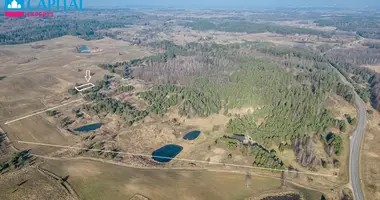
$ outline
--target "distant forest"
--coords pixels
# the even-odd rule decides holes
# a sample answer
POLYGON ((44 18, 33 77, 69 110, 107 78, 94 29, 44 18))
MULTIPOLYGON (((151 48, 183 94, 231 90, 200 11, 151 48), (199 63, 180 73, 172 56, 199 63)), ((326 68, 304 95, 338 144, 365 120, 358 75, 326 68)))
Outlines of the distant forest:
POLYGON ((335 16, 333 17, 326 17, 322 19, 316 20, 315 23, 320 26, 330 26, 337 27, 337 29, 345 31, 354 32, 355 32, 360 36, 365 38, 380 39, 380 23, 379 19, 375 17, 363 16, 335 16))
POLYGON ((334 33, 325 31, 320 31, 313 29, 306 28, 302 28, 290 26, 279 25, 271 23, 260 23, 241 21, 232 21, 217 23, 210 20, 203 19, 205 20, 197 20, 191 23, 187 23, 186 26, 196 30, 203 30, 201 31, 209 30, 213 30, 229 32, 237 32, 256 33, 260 33, 269 32, 288 35, 289 34, 306 34, 326 36, 327 37, 332 35, 334 33))

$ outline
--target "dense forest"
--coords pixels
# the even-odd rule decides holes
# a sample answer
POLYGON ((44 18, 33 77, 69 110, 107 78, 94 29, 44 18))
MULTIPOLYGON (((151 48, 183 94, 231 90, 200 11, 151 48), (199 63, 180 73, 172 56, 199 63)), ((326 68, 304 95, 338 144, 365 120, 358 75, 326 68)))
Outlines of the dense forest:
POLYGON ((302 28, 289 26, 279 25, 271 23, 260 23, 241 21, 231 21, 219 23, 215 23, 209 20, 198 20, 191 23, 186 24, 186 26, 196 30, 200 30, 204 31, 209 30, 213 30, 229 32, 237 32, 256 33, 260 33, 269 32, 287 35, 290 34, 306 34, 326 36, 327 37, 332 35, 333 33, 329 32, 314 30, 316 29, 302 28))
POLYGON ((0 45, 7 44, 20 44, 56 38, 66 35, 70 35, 77 36, 86 40, 91 40, 102 39, 106 34, 98 30, 106 30, 112 28, 121 28, 135 24, 144 24, 145 21, 150 19, 150 16, 149 16, 129 10, 128 13, 122 12, 118 9, 119 14, 115 14, 114 12, 104 11, 104 16, 99 16, 99 11, 95 10, 87 10, 87 11, 79 13, 68 12, 64 14, 59 14, 53 18, 41 18, 37 17, 33 18, 20 18, 16 19, 8 18, 4 18, 4 21, 0 25, 0 45))
POLYGON ((270 43, 247 43, 239 45, 214 45, 206 44, 202 46, 193 44, 189 49, 190 53, 183 53, 181 48, 166 43, 159 47, 168 50, 173 47, 174 54, 180 55, 166 61, 156 60, 150 60, 143 65, 136 64, 133 73, 133 77, 158 84, 165 84, 154 87, 149 91, 139 94, 149 103, 151 111, 157 114, 163 114, 171 107, 180 103, 180 114, 191 116, 207 116, 211 114, 220 112, 222 107, 226 110, 250 105, 265 105, 265 123, 258 126, 251 121, 256 116, 242 116, 230 121, 226 128, 232 133, 250 132, 254 138, 264 143, 268 141, 275 141, 279 146, 282 141, 290 141, 292 136, 305 134, 313 132, 323 132, 327 126, 338 126, 324 106, 324 100, 327 94, 333 92, 345 97, 348 101, 352 101, 353 94, 350 88, 342 83, 323 57, 313 52, 283 47, 277 47, 270 43), (274 57, 274 62, 263 59, 254 58, 247 56, 254 51, 260 51, 274 57), (184 84, 187 86, 175 86, 170 84, 184 84), (287 72, 284 67, 295 71, 287 72), (186 90, 188 97, 183 94, 186 90))
POLYGON ((332 26, 336 27, 340 30, 352 32, 356 32, 359 36, 366 38, 380 39, 380 22, 377 18, 373 17, 365 16, 336 16, 332 17, 328 17, 321 19, 316 20, 315 23, 320 26, 332 26))
POLYGON ((71 35, 80 37, 87 40, 97 39, 101 39, 104 37, 96 32, 96 31, 100 29, 105 29, 119 27, 124 27, 125 23, 117 22, 109 22, 94 20, 88 20, 84 19, 78 20, 72 20, 68 21, 63 19, 61 20, 48 21, 45 25, 44 23, 40 26, 21 28, 4 33, 0 33, 0 45, 7 44, 20 44, 38 41, 51 39, 59 37, 66 35, 71 35))
POLYGON ((338 54, 332 53, 328 55, 329 61, 332 65, 340 71, 354 86, 356 91, 365 102, 370 102, 376 110, 380 111, 380 75, 374 71, 368 68, 362 67, 358 64, 354 62, 349 62, 352 58, 352 54, 338 54))

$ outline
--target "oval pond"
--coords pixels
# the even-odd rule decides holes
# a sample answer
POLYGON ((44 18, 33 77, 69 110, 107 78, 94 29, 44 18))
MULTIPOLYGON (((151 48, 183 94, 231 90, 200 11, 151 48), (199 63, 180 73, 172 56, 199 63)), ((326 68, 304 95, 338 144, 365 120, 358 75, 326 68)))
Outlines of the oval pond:
POLYGON ((168 162, 182 151, 183 147, 178 145, 172 144, 168 144, 154 151, 153 150, 152 157, 155 161, 162 162, 168 162))
POLYGON ((99 128, 104 124, 101 123, 93 123, 95 124, 90 124, 74 129, 74 131, 82 132, 86 132, 93 131, 99 128))
POLYGON ((196 130, 189 132, 184 135, 183 139, 186 140, 193 140, 197 138, 200 134, 201 132, 199 130, 196 130))

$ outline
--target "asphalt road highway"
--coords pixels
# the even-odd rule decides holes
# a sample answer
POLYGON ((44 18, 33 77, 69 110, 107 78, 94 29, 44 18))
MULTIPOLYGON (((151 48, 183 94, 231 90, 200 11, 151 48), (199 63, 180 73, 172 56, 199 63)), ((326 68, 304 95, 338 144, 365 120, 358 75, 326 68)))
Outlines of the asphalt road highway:
POLYGON ((351 138, 350 159, 349 163, 350 162, 349 166, 350 170, 350 180, 351 180, 354 197, 355 200, 363 200, 364 198, 361 188, 360 170, 359 169, 360 164, 360 159, 361 141, 363 137, 366 124, 366 110, 365 105, 361 98, 356 94, 355 95, 355 102, 358 109, 358 123, 356 129, 351 138))
MULTIPOLYGON (((361 183, 359 166, 360 160, 361 141, 364 134, 366 123, 366 109, 365 105, 363 101, 355 91, 355 103, 358 110, 358 117, 357 115, 358 121, 357 126, 353 134, 350 139, 350 148, 349 171, 349 176, 352 187, 355 200, 363 200, 364 198, 363 193, 361 189, 361 183)), ((353 87, 339 71, 331 65, 335 69, 340 76, 343 82, 347 84, 353 88, 353 87)))

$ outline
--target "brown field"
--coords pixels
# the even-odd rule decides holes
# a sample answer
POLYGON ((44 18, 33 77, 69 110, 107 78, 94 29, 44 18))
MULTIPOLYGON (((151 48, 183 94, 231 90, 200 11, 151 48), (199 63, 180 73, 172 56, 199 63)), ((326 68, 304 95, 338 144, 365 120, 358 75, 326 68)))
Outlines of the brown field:
POLYGON ((356 108, 351 104, 346 101, 341 97, 337 95, 332 95, 334 96, 329 96, 327 100, 327 106, 332 112, 334 118, 339 119, 343 119, 345 114, 348 114, 352 116, 352 117, 356 117, 357 113, 356 108))
POLYGON ((70 135, 66 135, 62 132, 55 126, 40 116, 37 115, 32 117, 21 120, 8 125, 0 125, 7 134, 9 138, 13 143, 14 146, 19 149, 32 149, 32 153, 40 154, 46 154, 51 153, 57 150, 57 148, 47 147, 41 146, 29 145, 18 143, 18 141, 22 141, 40 143, 56 144, 67 145, 74 145, 76 140, 74 136, 70 135))
MULTIPOLYGON (((361 186, 364 190, 366 199, 380 199, 380 169, 378 166, 380 162, 380 134, 379 136, 380 128, 380 113, 376 111, 372 114, 368 114, 368 118, 365 136, 363 143, 363 147, 361 159, 361 171, 364 184, 361 186)), ((372 109, 369 105, 367 109, 372 109)))
POLYGON ((292 26, 302 28, 308 28, 323 31, 332 31, 336 30, 336 27, 328 26, 324 27, 316 25, 316 24, 311 21, 304 21, 295 20, 291 21, 285 21, 275 22, 280 25, 292 26))
POLYGON ((48 177, 44 175, 38 171, 33 167, 29 167, 13 172, 9 172, 5 174, 0 175, 0 199, 13 200, 74 200, 57 181, 48 177))
MULTIPOLYGON (((244 199, 248 197, 280 188, 280 181, 276 179, 266 178, 252 175, 252 185, 248 189, 245 184, 245 174, 237 174, 205 171, 158 169, 141 169, 131 168, 93 161, 55 161, 49 160, 41 167, 61 176, 69 175, 68 181, 74 188, 82 199, 111 199, 115 200, 120 199, 128 199, 132 197, 136 194, 142 195, 152 200, 158 200, 163 199, 167 200, 188 199, 205 199, 209 200, 216 199, 244 199)), ((320 200, 320 193, 307 190, 298 190, 310 200, 320 200)))
MULTIPOLYGON (((44 113, 6 125, 3 123, 9 120, 15 119, 19 116, 26 115, 33 112, 74 100, 67 93, 67 89, 71 88, 77 83, 84 83, 85 70, 90 70, 95 73, 92 77, 91 82, 102 79, 104 74, 108 74, 109 72, 98 67, 97 64, 123 61, 146 56, 150 54, 148 50, 132 46, 125 42, 115 40, 107 38, 95 41, 88 41, 70 36, 66 36, 55 39, 28 44, 16 45, 4 45, 0 47, 0 58, 2 62, 0 65, 0 76, 7 76, 1 81, 0 94, 0 116, 1 126, 7 134, 15 147, 23 149, 28 149, 33 148, 33 153, 47 154, 57 150, 56 148, 40 147, 19 144, 17 141, 22 141, 68 145, 73 145, 78 139, 60 130, 53 121, 47 118, 44 113), (86 45, 90 48, 99 48, 103 51, 89 54, 81 54, 76 52, 76 45, 86 45), (36 49, 31 47, 44 44, 43 48, 36 49)), ((71 104, 61 108, 70 111, 75 104, 71 104)))
POLYGON ((362 67, 365 67, 375 71, 375 72, 380 73, 380 65, 362 65, 362 67))
POLYGON ((0 65, 0 76, 7 76, 1 81, 2 87, 0 87, 0 120, 36 110, 45 107, 41 100, 47 101, 51 98, 61 95, 76 83, 84 83, 85 71, 78 72, 78 70, 90 70, 95 73, 91 81, 100 80, 107 71, 100 69, 97 64, 129 60, 146 56, 150 54, 148 50, 133 46, 128 43, 107 38, 95 41, 88 41, 70 36, 66 36, 56 39, 27 44, 17 45, 2 45, 0 48, 0 58, 3 62, 0 65), (78 54, 75 47, 79 45, 86 45, 90 48, 100 47, 103 51, 89 54, 78 54), (37 44, 46 46, 43 48, 33 50, 32 46, 37 44))

